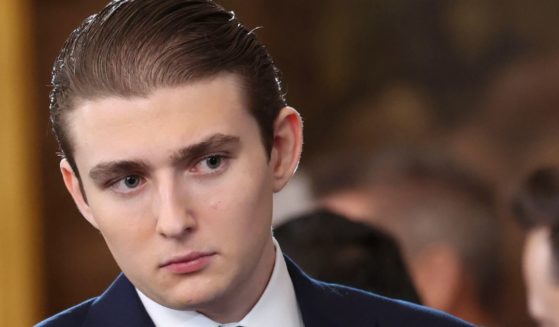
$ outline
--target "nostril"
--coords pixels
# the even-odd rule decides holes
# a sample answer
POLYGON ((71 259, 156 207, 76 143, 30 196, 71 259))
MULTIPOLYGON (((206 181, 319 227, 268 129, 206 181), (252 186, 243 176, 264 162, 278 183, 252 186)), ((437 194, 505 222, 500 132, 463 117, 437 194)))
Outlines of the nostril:
POLYGON ((182 237, 186 233, 194 231, 196 228, 196 220, 192 214, 192 213, 186 210, 162 210, 159 215, 157 219, 157 231, 161 234, 167 237, 182 237))

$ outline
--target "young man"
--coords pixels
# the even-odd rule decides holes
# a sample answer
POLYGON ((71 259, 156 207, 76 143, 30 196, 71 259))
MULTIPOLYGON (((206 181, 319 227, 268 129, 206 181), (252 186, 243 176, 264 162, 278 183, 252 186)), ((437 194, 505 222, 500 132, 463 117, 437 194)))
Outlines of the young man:
POLYGON ((380 297, 372 294, 312 280, 283 255, 271 232, 272 194, 282 189, 297 167, 302 145, 301 119, 296 111, 285 104, 276 69, 268 53, 251 32, 241 25, 232 14, 208 0, 124 0, 112 2, 97 15, 89 18, 70 36, 55 64, 51 100, 51 119, 63 156, 60 166, 64 182, 83 216, 100 231, 123 273, 105 293, 44 321, 39 326, 242 326, 462 326, 466 324, 452 317, 421 307, 380 297))
POLYGON ((559 303, 559 167, 550 167, 533 172, 524 182, 515 199, 514 208, 517 218, 526 231, 526 237, 524 245, 523 262, 523 270, 527 291, 527 301, 530 314, 540 326, 559 326, 559 314, 557 310, 559 303))

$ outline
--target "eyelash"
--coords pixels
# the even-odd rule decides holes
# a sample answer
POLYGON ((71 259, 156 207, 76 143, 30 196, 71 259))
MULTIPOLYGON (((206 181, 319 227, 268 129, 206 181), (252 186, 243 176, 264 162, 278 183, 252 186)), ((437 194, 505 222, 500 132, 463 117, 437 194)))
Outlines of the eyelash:
POLYGON ((113 189, 116 193, 125 194, 125 195, 131 193, 135 192, 137 190, 142 187, 145 182, 145 178, 143 177, 139 174, 130 174, 112 181, 111 181, 107 183, 109 188, 113 189), (137 186, 130 188, 123 185, 128 177, 134 177, 139 179, 138 186, 137 186), (119 190, 119 186, 123 188, 123 190, 119 190))
POLYGON ((196 164, 189 169, 189 171, 195 174, 206 175, 211 175, 216 174, 222 171, 227 167, 228 161, 231 157, 225 154, 212 154, 207 156, 196 162, 196 164), (207 161, 216 158, 219 160, 218 165, 219 166, 213 169, 211 168, 206 168, 210 171, 205 173, 200 173, 196 171, 195 171, 199 166, 200 165, 206 163, 207 165, 207 161))

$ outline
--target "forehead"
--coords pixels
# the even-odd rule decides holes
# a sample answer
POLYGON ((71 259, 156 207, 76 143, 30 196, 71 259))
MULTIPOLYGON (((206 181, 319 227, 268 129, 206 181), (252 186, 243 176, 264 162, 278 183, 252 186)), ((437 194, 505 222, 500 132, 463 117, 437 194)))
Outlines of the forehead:
POLYGON ((216 132, 228 134, 239 132, 241 125, 253 120, 247 107, 238 76, 231 74, 225 74, 175 87, 157 89, 145 97, 108 97, 97 99, 80 101, 67 118, 67 124, 74 147, 74 154, 77 160, 82 155, 94 152, 100 155, 102 150, 106 153, 125 154, 142 145, 163 145, 167 147, 182 146, 216 132))

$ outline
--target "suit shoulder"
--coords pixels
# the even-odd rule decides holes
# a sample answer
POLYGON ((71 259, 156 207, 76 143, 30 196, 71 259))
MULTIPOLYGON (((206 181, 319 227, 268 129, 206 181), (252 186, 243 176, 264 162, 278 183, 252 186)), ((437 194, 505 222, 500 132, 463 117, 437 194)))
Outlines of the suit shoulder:
POLYGON ((406 326, 459 327, 471 327, 472 325, 446 313, 420 305, 401 300, 396 300, 361 290, 335 284, 323 283, 319 282, 324 292, 328 293, 332 301, 339 302, 338 307, 346 311, 346 315, 356 320, 350 325, 359 326, 363 325, 364 319, 371 319, 378 322, 378 326, 406 326))
POLYGON ((73 327, 82 325, 92 304, 95 300, 95 297, 65 310, 35 325, 34 327, 60 327, 71 326, 73 327))

